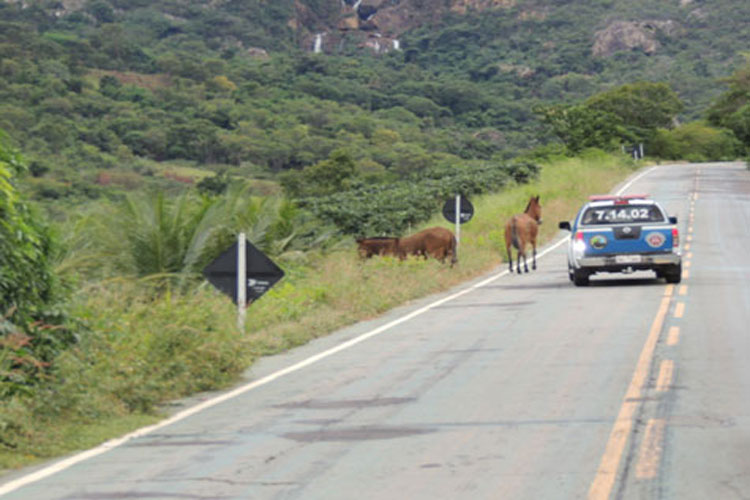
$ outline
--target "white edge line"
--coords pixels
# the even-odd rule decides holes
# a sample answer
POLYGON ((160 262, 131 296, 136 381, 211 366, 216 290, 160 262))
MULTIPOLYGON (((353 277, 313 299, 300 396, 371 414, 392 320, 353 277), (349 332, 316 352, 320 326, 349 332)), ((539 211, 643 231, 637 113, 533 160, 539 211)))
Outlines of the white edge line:
MULTIPOLYGON (((60 472, 88 459, 92 458, 124 444, 131 440, 141 437, 185 419, 193 415, 292 373, 314 364, 339 352, 350 348, 420 315, 436 307, 473 291, 509 274, 508 269, 469 287, 427 305, 408 314, 295 364, 184 410, 156 424, 144 427, 115 439, 109 440, 94 448, 74 455, 34 472, 4 484, 0 486, 0 496, 1 496, 60 472)), ((635 182, 658 167, 653 167, 635 177, 618 190, 615 194, 620 195, 635 182)), ((539 259, 556 249, 569 239, 565 236, 538 254, 539 259)))

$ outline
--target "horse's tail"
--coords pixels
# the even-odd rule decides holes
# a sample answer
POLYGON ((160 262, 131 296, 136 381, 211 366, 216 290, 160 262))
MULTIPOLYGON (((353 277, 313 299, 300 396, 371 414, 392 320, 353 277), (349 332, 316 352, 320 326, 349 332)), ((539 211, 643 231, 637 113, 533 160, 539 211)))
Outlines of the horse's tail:
POLYGON ((520 251, 521 245, 518 236, 517 224, 516 217, 513 217, 511 224, 511 242, 514 248, 520 251))

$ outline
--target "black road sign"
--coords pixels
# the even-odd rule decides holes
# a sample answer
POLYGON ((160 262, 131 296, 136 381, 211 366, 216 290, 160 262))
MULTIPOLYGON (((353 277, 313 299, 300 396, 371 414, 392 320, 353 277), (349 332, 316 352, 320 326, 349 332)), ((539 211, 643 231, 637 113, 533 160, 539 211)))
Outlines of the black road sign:
MULTIPOLYGON (((473 216, 474 212, 474 208, 470 201, 465 197, 461 195, 460 204, 460 214, 459 223, 463 224, 469 221, 473 216)), ((455 198, 447 200, 444 205, 442 211, 445 218, 450 222, 455 223, 456 221, 456 212, 455 214, 456 203, 455 198)))
MULTIPOLYGON (((260 297, 284 276, 284 271, 247 240, 246 245, 246 296, 249 303, 260 297)), ((237 303, 237 255, 238 243, 234 243, 231 247, 226 250, 203 270, 203 274, 209 282, 237 303)))

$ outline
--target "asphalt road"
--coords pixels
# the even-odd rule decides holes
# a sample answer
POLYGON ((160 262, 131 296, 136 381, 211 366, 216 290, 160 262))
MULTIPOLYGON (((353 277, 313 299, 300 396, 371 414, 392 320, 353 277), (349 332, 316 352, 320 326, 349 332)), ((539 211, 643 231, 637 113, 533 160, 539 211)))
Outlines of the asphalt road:
MULTIPOLYGON (((217 401, 203 402, 205 408, 101 449, 43 468, 30 477, 26 471, 0 484, 3 499, 545 499, 616 498, 723 499, 750 498, 750 173, 741 164, 666 165, 651 170, 628 187, 627 192, 648 192, 679 218, 686 274, 680 286, 669 286, 648 272, 592 278, 590 288, 576 288, 568 281, 563 246, 559 246, 539 260, 539 270, 525 275, 494 275, 449 293, 397 309, 375 321, 360 324, 286 354, 261 361, 251 372, 257 382, 217 401)), ((555 214, 543 214, 547 224, 557 224, 555 214)))

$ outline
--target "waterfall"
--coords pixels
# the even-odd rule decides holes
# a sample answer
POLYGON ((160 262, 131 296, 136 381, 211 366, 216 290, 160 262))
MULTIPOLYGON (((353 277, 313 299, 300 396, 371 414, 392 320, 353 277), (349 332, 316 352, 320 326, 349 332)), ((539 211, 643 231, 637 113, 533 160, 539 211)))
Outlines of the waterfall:
POLYGON ((321 53, 322 51, 322 39, 323 33, 319 33, 315 35, 315 36, 313 48, 313 52, 316 53, 321 53))
POLYGON ((400 45, 400 41, 396 39, 394 39, 393 42, 393 49, 397 51, 401 50, 400 45))

